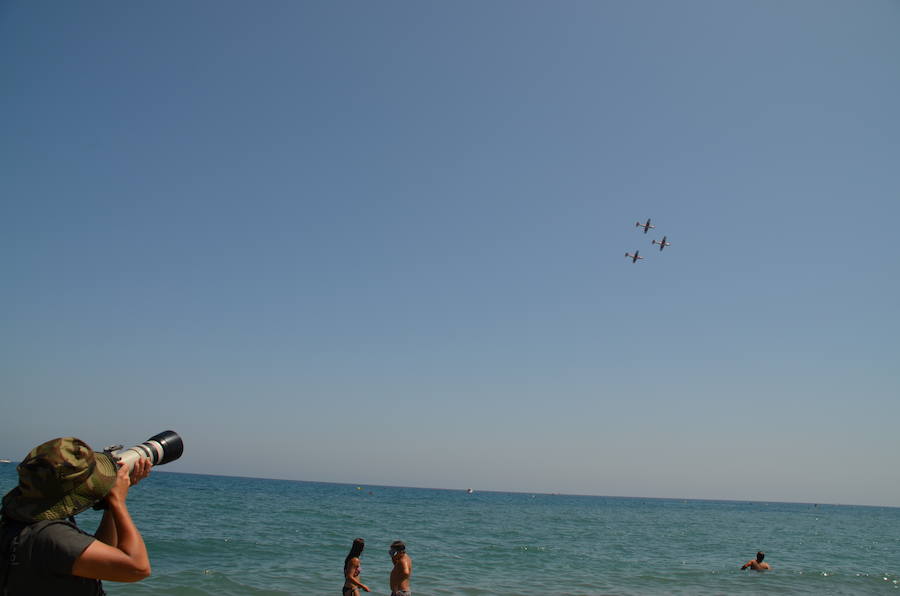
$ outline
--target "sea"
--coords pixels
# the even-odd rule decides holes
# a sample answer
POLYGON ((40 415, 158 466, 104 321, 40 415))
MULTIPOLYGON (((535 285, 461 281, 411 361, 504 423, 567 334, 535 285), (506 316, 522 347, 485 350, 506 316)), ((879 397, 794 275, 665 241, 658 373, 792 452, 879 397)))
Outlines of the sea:
MULTIPOLYGON (((404 539, 413 562, 412 589, 414 595, 483 596, 494 595, 817 594, 900 594, 900 508, 797 503, 661 499, 519 493, 370 486, 174 473, 157 470, 129 493, 129 509, 146 542, 153 567, 152 577, 134 584, 104 582, 109 595, 268 596, 341 594, 343 561, 354 538, 365 538, 360 579, 377 595, 389 595, 390 542, 404 539), (761 549, 773 570, 766 572, 739 571, 761 549)), ((17 484, 15 464, 0 464, 0 494, 17 484)), ((93 532, 99 520, 98 512, 88 511, 77 516, 80 527, 93 532)))

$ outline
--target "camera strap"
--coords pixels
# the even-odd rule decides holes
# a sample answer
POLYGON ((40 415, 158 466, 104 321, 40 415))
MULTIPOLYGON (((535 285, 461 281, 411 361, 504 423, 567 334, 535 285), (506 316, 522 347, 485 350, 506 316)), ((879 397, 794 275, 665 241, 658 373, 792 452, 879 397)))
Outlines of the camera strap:
MULTIPOLYGON (((23 540, 27 540, 30 533, 37 533, 53 523, 62 523, 61 520, 45 520, 29 523, 7 518, 3 518, 2 524, 0 524, 0 596, 14 596, 18 593, 9 594, 10 584, 9 582, 12 568, 28 563, 17 556, 17 551, 23 540)), ((102 582, 95 579, 96 585, 96 596, 106 596, 102 582)), ((74 525, 74 518, 69 518, 68 522, 74 525)))
POLYGON ((0 527, 0 595, 7 596, 7 588, 10 569, 12 566, 18 564, 16 560, 16 553, 18 548, 21 531, 30 524, 15 520, 4 518, 0 527))

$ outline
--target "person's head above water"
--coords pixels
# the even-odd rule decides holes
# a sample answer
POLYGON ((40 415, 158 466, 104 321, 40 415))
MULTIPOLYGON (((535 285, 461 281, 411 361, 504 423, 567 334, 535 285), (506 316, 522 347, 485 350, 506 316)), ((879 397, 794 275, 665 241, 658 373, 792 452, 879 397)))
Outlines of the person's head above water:
POLYGON ((363 538, 356 538, 353 542, 351 548, 349 556, 352 557, 358 557, 362 552, 364 548, 365 543, 363 538))
POLYGON ((346 568, 352 558, 358 558, 361 554, 364 548, 365 543, 363 538, 356 538, 353 542, 350 550, 348 554, 345 558, 344 564, 345 568, 346 568))
POLYGON ((761 562, 764 560, 765 554, 764 552, 760 551, 758 551, 756 556, 756 560, 757 562, 761 562))
POLYGON ((406 546, 404 542, 399 540, 395 540, 397 541, 392 542, 390 546, 389 552, 392 557, 405 552, 406 546))

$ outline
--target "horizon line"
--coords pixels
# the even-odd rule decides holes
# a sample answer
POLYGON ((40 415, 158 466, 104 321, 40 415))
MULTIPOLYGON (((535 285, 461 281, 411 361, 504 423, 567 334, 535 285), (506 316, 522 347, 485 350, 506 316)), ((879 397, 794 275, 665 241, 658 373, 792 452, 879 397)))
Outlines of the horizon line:
POLYGON ((746 499, 703 497, 653 497, 645 496, 556 492, 485 489, 477 489, 473 487, 457 488, 380 484, 296 479, 288 478, 271 478, 267 477, 160 470, 161 473, 182 474, 231 478, 324 484, 353 487, 401 488, 406 489, 429 490, 454 492, 472 490, 477 493, 515 494, 528 495, 603 498, 615 498, 639 500, 678 501, 690 501, 761 504, 780 504, 845 507, 863 507, 900 509, 900 505, 883 505, 827 502, 817 501, 791 501, 775 499, 746 499))

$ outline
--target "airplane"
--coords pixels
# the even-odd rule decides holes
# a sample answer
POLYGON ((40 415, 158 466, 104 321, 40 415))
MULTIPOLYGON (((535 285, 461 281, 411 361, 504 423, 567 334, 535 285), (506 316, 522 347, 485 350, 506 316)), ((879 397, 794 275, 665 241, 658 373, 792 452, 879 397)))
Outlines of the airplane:
POLYGON ((631 258, 633 263, 636 263, 638 259, 639 260, 643 260, 644 257, 639 256, 639 250, 636 250, 633 256, 632 254, 626 252, 625 255, 626 257, 631 258))
POLYGON ((654 239, 651 243, 654 244, 658 244, 660 248, 658 249, 661 251, 667 246, 669 246, 672 244, 666 241, 667 237, 665 235, 660 242, 654 239))
POLYGON ((634 226, 642 228, 645 234, 647 233, 649 229, 655 229, 655 226, 651 225, 651 220, 649 217, 646 222, 647 223, 641 224, 640 222, 636 222, 634 226))

